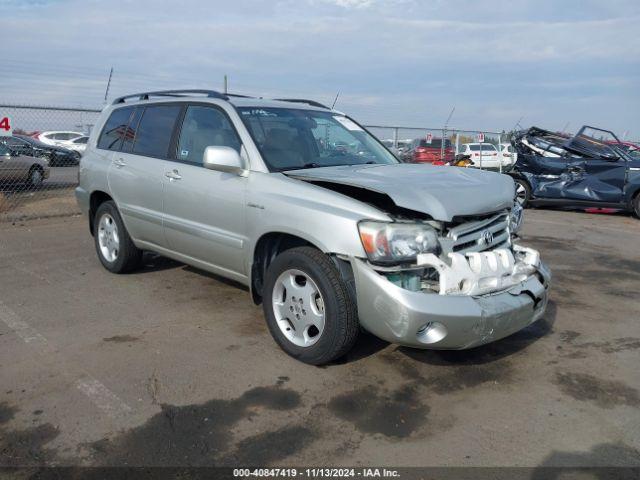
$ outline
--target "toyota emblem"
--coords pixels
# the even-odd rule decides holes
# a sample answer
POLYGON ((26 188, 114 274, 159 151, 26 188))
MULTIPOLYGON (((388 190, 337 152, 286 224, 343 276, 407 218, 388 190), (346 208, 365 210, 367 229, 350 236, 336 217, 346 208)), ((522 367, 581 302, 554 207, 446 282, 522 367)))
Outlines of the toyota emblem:
POLYGON ((480 237, 479 242, 482 245, 487 245, 492 244, 494 239, 493 234, 490 230, 485 230, 481 233, 480 237))

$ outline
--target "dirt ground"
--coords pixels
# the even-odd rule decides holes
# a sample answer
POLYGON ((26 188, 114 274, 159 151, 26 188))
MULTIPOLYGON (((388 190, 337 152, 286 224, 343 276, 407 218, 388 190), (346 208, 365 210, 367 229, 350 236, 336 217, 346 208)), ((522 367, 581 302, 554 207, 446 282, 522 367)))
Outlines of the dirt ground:
POLYGON ((350 356, 323 369, 302 364, 281 353, 266 329, 261 308, 253 305, 246 290, 233 283, 160 257, 147 255, 144 270, 124 276, 111 275, 99 265, 84 217, 69 217, 0 225, 0 465, 247 465, 542 466, 640 466, 640 294, 639 220, 622 215, 602 215, 544 210, 527 210, 522 244, 538 247, 554 275, 550 306, 545 318, 507 339, 470 351, 442 352, 403 348, 363 335, 350 356))
POLYGON ((10 222, 28 219, 45 218, 60 216, 66 216, 80 213, 74 194, 74 190, 77 183, 78 167, 56 167, 50 169, 50 175, 39 188, 33 188, 21 182, 0 183, 0 228, 2 228, 2 222, 10 222))

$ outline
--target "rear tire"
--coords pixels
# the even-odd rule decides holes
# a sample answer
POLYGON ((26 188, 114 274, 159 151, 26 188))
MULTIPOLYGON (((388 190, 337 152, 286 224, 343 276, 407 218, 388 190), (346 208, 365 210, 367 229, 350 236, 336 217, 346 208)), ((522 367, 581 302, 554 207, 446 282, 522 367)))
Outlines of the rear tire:
POLYGON ((115 204, 113 201, 106 201, 99 206, 94 217, 94 240, 97 254, 103 266, 112 273, 124 273, 129 272, 135 269, 140 265, 142 257, 142 251, 136 247, 128 233, 115 204))
POLYGON ((39 166, 32 166, 29 172, 29 176, 28 181, 30 188, 39 188, 42 184, 44 180, 44 170, 39 166))
POLYGON ((356 306, 347 286, 336 267, 327 255, 312 247, 299 247, 285 251, 276 257, 267 270, 264 289, 263 304, 265 318, 271 334, 280 347, 289 355, 305 363, 316 365, 326 364, 346 354, 353 346, 359 333, 359 325, 356 306))
POLYGON ((640 192, 638 192, 635 196, 633 200, 633 209, 635 214, 637 218, 640 218, 640 192))
POLYGON ((514 179, 516 187, 516 200, 523 208, 527 208, 531 198, 531 188, 527 182, 523 180, 519 179, 514 179))

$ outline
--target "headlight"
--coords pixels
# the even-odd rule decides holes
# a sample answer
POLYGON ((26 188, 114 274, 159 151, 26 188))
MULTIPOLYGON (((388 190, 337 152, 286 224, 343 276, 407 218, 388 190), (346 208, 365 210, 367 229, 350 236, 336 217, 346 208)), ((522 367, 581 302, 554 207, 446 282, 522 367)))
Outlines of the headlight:
POLYGON ((524 218, 522 206, 516 201, 513 206, 511 210, 509 220, 511 233, 515 233, 519 231, 523 223, 524 218))
POLYGON ((358 224, 361 241, 370 261, 377 263, 394 263, 414 260, 418 254, 423 253, 436 252, 439 247, 436 230, 427 225, 408 223, 392 223, 365 221, 358 224))

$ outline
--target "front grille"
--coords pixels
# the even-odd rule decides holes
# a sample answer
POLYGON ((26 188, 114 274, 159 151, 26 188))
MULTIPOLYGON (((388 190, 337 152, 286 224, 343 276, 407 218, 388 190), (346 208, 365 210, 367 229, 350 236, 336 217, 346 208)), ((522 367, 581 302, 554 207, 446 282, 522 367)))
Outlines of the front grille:
POLYGON ((478 252, 500 248, 506 248, 510 246, 510 233, 508 227, 509 216, 507 212, 480 218, 476 218, 457 225, 448 229, 440 240, 441 245, 444 253, 457 253, 478 252))

